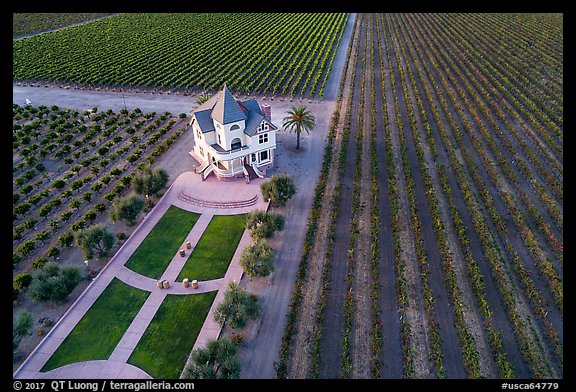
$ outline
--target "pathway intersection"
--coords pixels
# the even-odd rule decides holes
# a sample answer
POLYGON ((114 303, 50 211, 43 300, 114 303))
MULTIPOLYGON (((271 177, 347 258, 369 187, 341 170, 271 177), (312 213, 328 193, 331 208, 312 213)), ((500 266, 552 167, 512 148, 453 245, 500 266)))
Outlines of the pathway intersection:
POLYGON ((198 288, 186 287, 176 280, 211 219, 215 215, 232 215, 245 213, 255 209, 268 210, 268 202, 263 200, 260 190, 260 184, 266 180, 257 179, 248 184, 242 181, 220 182, 212 176, 202 182, 200 176, 191 172, 185 172, 177 178, 154 208, 149 213, 115 255, 17 370, 14 374, 14 378, 27 379, 44 378, 53 379, 65 378, 76 379, 152 379, 145 371, 127 363, 129 358, 164 299, 168 295, 192 295, 218 290, 216 296, 194 345, 193 349, 204 347, 209 340, 218 338, 222 328, 214 321, 213 312, 223 298, 224 292, 230 281, 240 282, 243 272, 239 262, 242 250, 252 242, 249 232, 245 230, 224 277, 212 280, 198 282, 198 288), (129 285, 151 293, 108 359, 74 363, 43 373, 39 371, 108 285, 115 278, 129 285), (160 279, 169 281, 170 285, 168 289, 157 288, 157 280, 144 276, 123 266, 171 205, 193 212, 202 214, 183 242, 190 241, 191 249, 182 258, 177 251, 160 279), (210 202, 206 203, 191 202, 191 200, 210 202))

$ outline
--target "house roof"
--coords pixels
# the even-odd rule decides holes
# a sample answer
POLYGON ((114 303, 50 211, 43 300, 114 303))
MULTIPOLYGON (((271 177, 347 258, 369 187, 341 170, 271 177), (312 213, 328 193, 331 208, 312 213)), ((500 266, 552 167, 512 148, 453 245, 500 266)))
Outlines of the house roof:
MULTIPOLYGON (((244 131, 247 135, 252 136, 256 133, 257 129, 260 124, 265 118, 262 113, 259 105, 256 99, 252 99, 240 102, 240 107, 242 107, 245 114, 247 118, 244 131)), ((271 122, 266 120, 272 127, 273 129, 277 129, 271 122)))
POLYGON ((253 136, 256 132, 258 127, 264 118, 262 114, 257 113, 254 111, 247 111, 247 116, 246 125, 244 131, 244 133, 250 136, 253 136))
MULTIPOLYGON (((272 129, 278 129, 270 121, 266 120, 256 99, 250 99, 245 101, 235 100, 225 85, 223 91, 220 92, 216 102, 209 106, 209 108, 193 112, 195 118, 202 133, 210 132, 215 130, 214 126, 213 119, 222 124, 245 120, 245 126, 244 133, 250 136, 254 136, 261 122, 264 120, 271 125, 272 129)), ((206 107, 205 104, 200 107, 206 107)))
POLYGON ((209 131, 214 131, 214 124, 212 120, 211 115, 212 109, 205 109, 205 110, 194 112, 194 115, 202 133, 211 132, 209 131))
POLYGON ((212 110, 211 118, 217 121, 221 124, 227 124, 238 121, 246 120, 246 116, 226 86, 224 86, 223 92, 218 99, 212 110))

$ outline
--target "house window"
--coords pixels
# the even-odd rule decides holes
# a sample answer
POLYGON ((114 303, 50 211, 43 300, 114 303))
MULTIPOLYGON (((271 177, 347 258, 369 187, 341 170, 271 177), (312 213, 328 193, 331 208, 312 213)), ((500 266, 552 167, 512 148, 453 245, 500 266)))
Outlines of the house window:
POLYGON ((220 134, 218 134, 218 144, 222 145, 221 138, 220 134))
POLYGON ((231 150, 233 150, 240 149, 242 146, 241 140, 238 138, 236 138, 232 140, 231 146, 231 150))
POLYGON ((257 154, 253 153, 251 155, 251 162, 256 162, 256 155, 257 154))
POLYGON ((269 159, 268 156, 268 150, 267 150, 260 152, 260 162, 265 161, 267 161, 269 159))
POLYGON ((259 144, 267 143, 268 141, 268 133, 264 134, 259 135, 259 144))
POLYGON ((196 132, 197 130, 197 136, 200 141, 201 139, 201 133, 197 128, 196 132))
POLYGON ((204 153, 203 148, 202 146, 199 146, 199 150, 202 157, 204 157, 204 153))
POLYGON ((234 131, 240 129, 240 126, 236 124, 234 124, 230 129, 230 131, 234 131))

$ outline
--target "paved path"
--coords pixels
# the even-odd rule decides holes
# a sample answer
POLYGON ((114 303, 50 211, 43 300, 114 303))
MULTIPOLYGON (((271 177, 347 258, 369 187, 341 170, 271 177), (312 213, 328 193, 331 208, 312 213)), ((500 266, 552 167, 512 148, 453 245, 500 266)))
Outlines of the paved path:
POLYGON ((204 347, 208 340, 217 338, 222 330, 214 320, 213 314, 216 307, 223 297, 224 292, 230 281, 240 282, 243 272, 239 262, 241 251, 253 241, 246 230, 243 235, 224 278, 216 279, 199 283, 198 289, 186 288, 176 280, 179 274, 213 216, 244 213, 256 208, 266 210, 269 204, 262 200, 259 185, 263 180, 258 180, 246 185, 243 181, 221 182, 214 178, 210 178, 202 182, 199 175, 189 172, 180 175, 174 182, 162 198, 141 223, 104 268, 50 331, 14 374, 14 378, 30 379, 35 378, 76 378, 85 379, 108 378, 126 379, 141 378, 151 378, 145 371, 127 363, 129 358, 165 297, 169 294, 183 295, 196 294, 219 290, 193 348, 204 347), (70 364, 45 373, 39 371, 108 285, 115 277, 127 284, 151 293, 123 336, 108 360, 96 360, 70 364), (137 273, 124 266, 126 262, 170 206, 175 205, 186 210, 202 214, 185 239, 191 243, 191 247, 183 258, 177 251, 161 278, 170 282, 170 289, 161 289, 156 286, 156 280, 137 273), (178 198, 182 192, 197 199, 214 202, 244 201, 250 199, 256 194, 259 198, 255 206, 237 208, 205 208, 178 198))

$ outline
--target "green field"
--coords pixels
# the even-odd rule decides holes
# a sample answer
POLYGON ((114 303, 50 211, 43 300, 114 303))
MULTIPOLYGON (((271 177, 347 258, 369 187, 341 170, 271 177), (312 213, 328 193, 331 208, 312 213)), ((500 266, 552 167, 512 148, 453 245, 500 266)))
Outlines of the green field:
POLYGON ((168 295, 164 300, 128 361, 129 363, 142 369, 155 378, 164 379, 174 379, 178 378, 183 369, 189 354, 192 349, 217 292, 192 295, 168 295))
POLYGON ((134 271, 143 275, 154 278, 160 278, 172 259, 184 242, 188 234, 200 216, 199 214, 187 211, 172 205, 157 223, 137 249, 126 263, 125 266, 134 271))
POLYGON ((111 282, 46 363, 40 371, 46 372, 71 363, 93 360, 108 359, 144 303, 149 296, 149 292, 128 286, 119 280, 115 278, 111 282))
POLYGON ((122 14, 66 29, 19 40, 13 45, 13 79, 53 81, 98 85, 135 86, 219 90, 224 83, 234 92, 291 95, 322 95, 341 38, 349 15, 332 13, 280 13, 150 14, 122 14))
POLYGON ((53 29, 60 28, 106 16, 111 14, 103 13, 13 13, 13 38, 15 38, 47 31, 53 29))
POLYGON ((239 243, 245 228, 245 214, 238 215, 228 215, 214 216, 204 232, 180 273, 177 280, 181 280, 185 278, 200 280, 210 280, 224 277, 227 269, 239 243))

